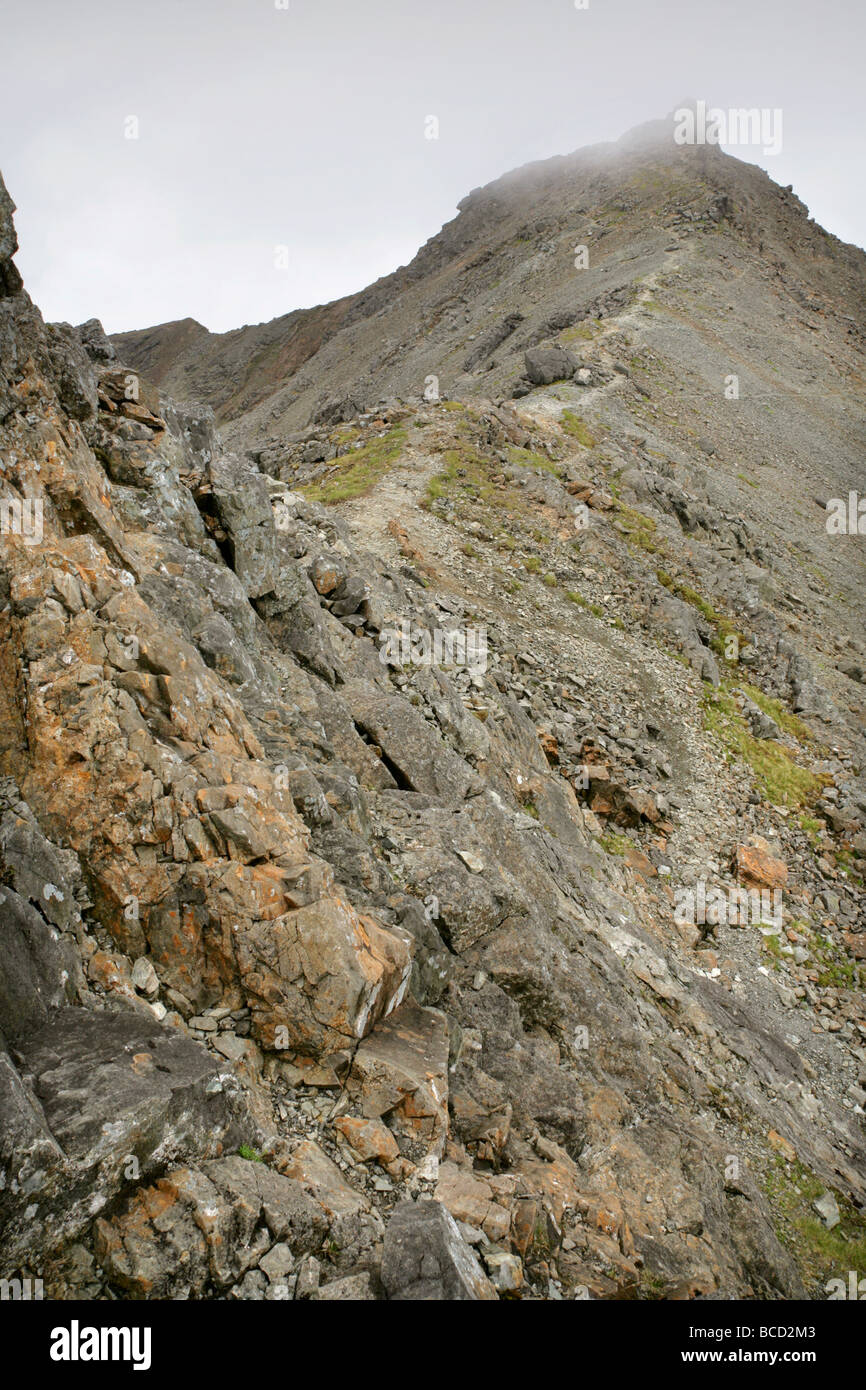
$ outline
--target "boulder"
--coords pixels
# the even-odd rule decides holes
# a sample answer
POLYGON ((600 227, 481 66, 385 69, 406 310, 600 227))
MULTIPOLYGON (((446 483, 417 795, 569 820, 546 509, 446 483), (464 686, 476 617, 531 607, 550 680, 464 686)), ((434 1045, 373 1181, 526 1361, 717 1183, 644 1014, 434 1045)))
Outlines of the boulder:
POLYGON ((739 879, 750 887, 773 889, 785 888, 789 876, 786 863, 771 853, 766 841, 756 842, 751 845, 739 844, 735 847, 734 865, 739 879))
POLYGON ((410 934, 387 930, 368 917, 359 918, 347 902, 337 896, 325 898, 269 921, 253 921, 236 935, 235 948, 242 986, 252 1013, 254 1034, 264 1046, 315 1054, 335 1051, 364 1037, 378 1020, 398 1006, 406 992, 411 972, 410 934))
POLYGON ((484 1273, 473 1251, 463 1238, 454 1219, 440 1201, 422 1200, 416 1203, 404 1201, 395 1208, 385 1232, 381 1276, 387 1299, 394 1301, 492 1301, 498 1298, 495 1288, 484 1273))
POLYGON ((112 362, 117 358, 116 349, 106 334, 99 319, 93 318, 81 324, 76 329, 77 334, 88 356, 94 361, 100 363, 112 362))
POLYGON ((13 1266, 38 1226, 41 1243, 48 1247, 73 1237, 132 1180, 148 1177, 188 1154, 213 1155, 237 1143, 251 1122, 236 1079, 206 1050, 184 1034, 135 1012, 101 1013, 64 1007, 54 1010, 43 1026, 17 1045, 17 1070, 8 1063, 4 1078, 2 1162, 19 1180, 1 1196, 6 1225, 4 1259, 13 1266))
POLYGON ((220 1294, 243 1281, 247 1272, 259 1263, 272 1286, 285 1285, 295 1257, 319 1249, 329 1226, 321 1207, 307 1195, 299 1183, 270 1169, 263 1163, 234 1156, 191 1168, 174 1170, 150 1187, 140 1187, 120 1213, 96 1223, 96 1254, 112 1287, 134 1298, 197 1298, 212 1290, 220 1294))
POLYGON ((448 1079, 449 1031, 447 1017, 438 1010, 419 1007, 410 1001, 378 1026, 357 1048, 346 1084, 346 1093, 366 1116, 374 1118, 386 1117, 403 1153, 418 1162, 429 1154, 441 1156, 448 1132, 448 1079))
POLYGON ((567 350, 557 345, 533 347, 524 353, 524 366, 525 376, 533 386, 547 385, 573 376, 577 363, 567 350))
POLYGON ((356 727, 379 749, 386 766, 400 787, 451 801, 461 801, 477 783, 476 773, 450 749, 416 710, 404 699, 381 691, 367 682, 348 681, 340 694, 349 706, 356 727))

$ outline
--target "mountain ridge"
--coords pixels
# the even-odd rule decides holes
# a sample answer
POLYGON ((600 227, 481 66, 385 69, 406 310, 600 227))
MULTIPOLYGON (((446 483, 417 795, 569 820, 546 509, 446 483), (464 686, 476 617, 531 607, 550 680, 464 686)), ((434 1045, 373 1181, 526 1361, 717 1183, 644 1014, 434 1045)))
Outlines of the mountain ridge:
MULTIPOLYGON (((210 403, 223 423, 242 421, 232 437, 262 435, 261 417, 269 405, 289 432, 309 424, 321 404, 301 368, 317 358, 326 384, 337 375, 333 388, 369 395, 368 405, 389 385, 389 374, 376 365, 375 337, 406 329, 399 312, 400 297, 430 279, 430 302, 422 295, 413 313, 436 322, 462 302, 461 257, 503 258, 503 239, 496 231, 497 220, 510 219, 512 237, 545 238, 535 226, 533 199, 550 206, 546 219, 566 258, 571 220, 575 242, 579 241, 581 205, 599 195, 598 182, 608 205, 621 196, 653 210, 660 193, 668 192, 666 215, 671 226, 677 210, 677 176, 685 178, 682 190, 692 201, 706 193, 706 180, 720 197, 728 196, 741 233, 758 242, 782 228, 789 249, 806 236, 818 250, 826 240, 862 276, 864 253, 829 236, 810 222, 805 206, 788 190, 779 189, 759 167, 743 163, 713 147, 674 147, 666 122, 651 122, 614 141, 520 167, 471 192, 458 204, 458 214, 420 248, 411 262, 354 294, 325 305, 209 337, 204 360, 197 344, 188 357, 170 350, 155 374, 157 384, 210 403), (340 372, 319 351, 344 331, 347 354, 374 366, 369 381, 340 372), (651 174, 669 189, 636 190, 634 182, 651 174), (279 352, 283 333, 300 338, 294 355, 279 352), (354 334, 349 343, 348 330, 379 315, 379 321, 354 334), (605 184, 605 174, 611 167, 622 170, 605 184), (234 379, 239 372, 244 384, 238 391, 234 379), (513 219, 533 219, 522 228, 513 219)), ((121 353, 144 371, 155 366, 145 344, 161 331, 158 327, 114 336, 121 353)), ((460 394, 462 373, 451 346, 456 333, 435 335, 444 386, 460 394)), ((563 260, 556 284, 538 284, 551 312, 560 307, 556 300, 571 292, 580 302, 581 290, 566 284, 568 260, 563 260)), ((525 285, 518 281, 498 294, 504 316, 525 306, 525 285)), ((459 334, 466 344, 481 330, 488 305, 469 308, 470 327, 459 334)), ((410 361, 397 375, 398 394, 409 389, 413 357, 422 357, 406 344, 410 361)), ((430 362, 420 360, 414 372, 415 391, 420 390, 430 362)), ((624 284, 629 280, 613 257, 607 269, 624 284)), ((596 229, 608 236, 616 230, 609 218, 596 229)), ((535 328, 541 328, 544 315, 535 315, 535 328)), ((514 273, 504 257, 506 275, 514 273)))

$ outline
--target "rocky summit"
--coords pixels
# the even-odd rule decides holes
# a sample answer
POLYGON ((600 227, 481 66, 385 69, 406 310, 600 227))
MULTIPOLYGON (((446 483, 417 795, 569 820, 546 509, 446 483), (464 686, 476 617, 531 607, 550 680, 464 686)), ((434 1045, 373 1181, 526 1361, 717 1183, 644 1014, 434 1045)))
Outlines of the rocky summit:
POLYGON ((712 146, 677 146, 661 121, 609 144, 529 166, 473 192, 406 268, 341 301, 217 336, 190 319, 107 338, 99 322, 46 325, 20 281, 12 200, 0 182, 0 1199, 3 1287, 57 1299, 400 1300, 818 1299, 866 1263, 866 914, 866 644, 864 640, 866 256, 818 227, 794 192, 712 146))

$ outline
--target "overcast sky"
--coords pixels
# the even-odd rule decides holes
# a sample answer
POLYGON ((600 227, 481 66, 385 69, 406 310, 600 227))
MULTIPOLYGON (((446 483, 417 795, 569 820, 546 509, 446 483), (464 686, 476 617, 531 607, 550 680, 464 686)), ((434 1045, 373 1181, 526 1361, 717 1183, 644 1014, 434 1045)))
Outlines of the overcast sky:
POLYGON ((866 243, 866 184, 863 155, 865 7, 861 0, 593 0, 581 11, 572 0, 286 0, 206 0, 0 0, 5 55, 0 93, 0 167, 18 211, 19 268, 46 318, 77 322, 98 315, 111 332, 192 316, 216 332, 336 298, 402 265, 448 220, 467 191, 522 163, 614 138, 638 123, 663 116, 689 95, 721 107, 781 108, 783 152, 766 159, 757 148, 735 150, 796 190, 818 221, 845 240, 866 243), (439 139, 424 138, 429 115, 439 121, 439 139))

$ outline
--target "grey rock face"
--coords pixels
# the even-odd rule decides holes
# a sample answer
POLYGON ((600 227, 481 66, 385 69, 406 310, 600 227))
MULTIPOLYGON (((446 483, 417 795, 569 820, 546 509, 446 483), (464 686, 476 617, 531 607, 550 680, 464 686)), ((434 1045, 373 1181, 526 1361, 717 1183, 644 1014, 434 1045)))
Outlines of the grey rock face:
POLYGON ((67 943, 61 944, 56 931, 52 930, 33 906, 8 887, 0 887, 0 1027, 0 1035, 12 1044, 20 1037, 29 1035, 45 1023, 50 1011, 59 1007, 71 991, 70 977, 77 959, 67 943))
POLYGON ((323 402, 316 412, 314 419, 317 424, 331 425, 351 420, 364 410, 363 402, 358 400, 354 395, 346 395, 328 399, 323 402))
POLYGON ((702 641, 694 609, 684 601, 672 595, 664 594, 657 600, 653 613, 653 621, 670 634, 690 664, 700 677, 718 685, 720 679, 718 665, 714 654, 702 641))
POLYGON ((209 473, 213 499, 218 517, 229 539, 232 566, 251 599, 273 591, 277 580, 277 570, 273 516, 269 492, 264 478, 250 463, 235 455, 222 455, 210 461, 209 473))
POLYGON ((371 1290, 369 1273, 362 1273, 355 1275, 350 1275, 322 1286, 312 1295, 313 1301, 372 1301, 375 1297, 371 1290))
POLYGON ((261 1163, 233 1156, 189 1168, 174 1169, 152 1187, 139 1187, 117 1215, 97 1223, 96 1255, 111 1285, 131 1297, 199 1297, 232 1289, 232 1297, 291 1299, 297 1279, 297 1258, 319 1248, 329 1226, 323 1209, 294 1180, 274 1172, 261 1163))
POLYGON ((9 194, 1 173, 0 175, 0 263, 8 262, 17 250, 18 244, 13 217, 15 210, 15 206, 9 194))
POLYGON ((51 362, 60 400, 72 418, 86 422, 95 418, 97 406, 97 381, 91 360, 74 329, 68 323, 47 325, 47 349, 51 362))
POLYGON ((356 725, 383 750, 387 765, 398 783, 407 789, 451 800, 460 800, 468 794, 475 781, 470 768, 439 740, 413 708, 397 697, 385 694, 361 682, 346 683, 342 692, 356 725))
POLYGON ((2 1197, 6 1227, 5 1260, 11 1265, 26 1254, 34 1222, 39 1224, 40 1240, 49 1247, 71 1239, 133 1178, 150 1175, 189 1152, 204 1154, 237 1144, 250 1123, 234 1077, 218 1065, 212 1055, 183 1034, 134 1013, 97 1013, 62 1007, 51 1012, 43 1026, 18 1041, 15 1068, 7 1058, 4 1075, 13 1123, 3 1144, 2 1160, 18 1180, 2 1197))
POLYGON ((76 330, 79 338, 88 356, 94 361, 100 363, 108 363, 116 360, 117 355, 115 347, 105 333, 101 321, 93 318, 79 325, 76 330))
POLYGON ((403 1202, 396 1208, 386 1229, 382 1266, 382 1281, 388 1298, 393 1301, 492 1301, 498 1296, 469 1245, 464 1241, 452 1216, 441 1203, 433 1201, 403 1202))
POLYGON ((463 365, 463 371, 470 371, 490 357, 503 342, 510 336, 523 320, 523 314, 515 311, 504 318, 480 338, 466 358, 463 365))

